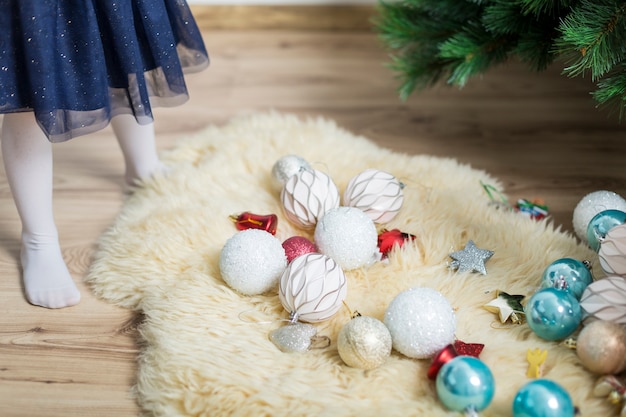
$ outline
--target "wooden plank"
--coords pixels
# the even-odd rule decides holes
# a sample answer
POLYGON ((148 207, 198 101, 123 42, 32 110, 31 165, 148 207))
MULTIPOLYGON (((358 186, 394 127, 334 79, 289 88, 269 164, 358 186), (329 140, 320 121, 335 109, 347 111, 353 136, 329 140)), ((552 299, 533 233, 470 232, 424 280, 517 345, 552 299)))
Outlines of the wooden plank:
POLYGON ((293 6, 285 5, 217 5, 213 6, 203 5, 195 5, 191 7, 198 25, 204 30, 303 30, 348 31, 368 31, 372 29, 371 19, 375 12, 375 6, 371 5, 297 5, 293 6))

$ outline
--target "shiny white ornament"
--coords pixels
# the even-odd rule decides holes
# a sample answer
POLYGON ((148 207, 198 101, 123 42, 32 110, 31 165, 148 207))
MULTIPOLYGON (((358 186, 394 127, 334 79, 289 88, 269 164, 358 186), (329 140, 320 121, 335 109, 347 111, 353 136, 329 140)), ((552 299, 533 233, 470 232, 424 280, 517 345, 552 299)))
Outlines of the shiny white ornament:
POLYGON ((622 277, 626 277, 626 224, 621 224, 610 229, 601 241, 600 247, 598 253, 599 260, 602 270, 608 275, 617 275, 622 277))
POLYGON ((287 266, 287 261, 284 249, 280 241, 268 232, 256 229, 247 229, 237 233, 227 240, 220 254, 219 266, 221 275, 226 284, 236 291, 245 295, 252 295, 261 294, 275 288, 281 275, 287 266))
POLYGON ((384 322, 391 334, 394 349, 410 358, 422 359, 431 357, 449 344, 454 342, 456 327, 456 318, 452 307, 444 296, 439 292, 433 289, 425 287, 414 287, 399 293, 389 305, 385 313, 384 322))
POLYGON ((272 176, 281 186, 285 184, 289 178, 304 170, 310 170, 311 168, 310 163, 300 156, 291 154, 282 157, 276 161, 272 168, 272 176))
POLYGON ((403 203, 404 196, 403 191, 404 186, 396 177, 389 173, 381 170, 373 169, 368 169, 353 177, 349 182, 344 192, 343 197, 344 205, 359 208, 376 223, 381 224, 391 221, 398 213, 403 203))
POLYGON ((600 190, 588 194, 581 199, 573 211, 573 217, 572 222, 575 233, 583 243, 588 243, 587 235, 587 231, 589 223, 595 215, 603 211, 612 209, 626 212, 626 201, 624 198, 612 191, 600 190))
POLYGON ((315 227, 319 219, 329 210, 339 206, 340 197, 338 188, 329 176, 322 172, 314 169, 312 170, 303 170, 289 178, 285 184, 281 192, 281 200, 285 214, 290 221, 299 226, 306 229, 315 227))
POLYGON ((330 318, 341 308, 347 292, 346 277, 340 266, 328 256, 318 253, 308 253, 293 259, 280 278, 279 287, 279 299, 284 308, 289 312, 292 321, 298 320, 311 323, 324 321, 330 318))
POLYGON ((314 234, 314 240, 320 252, 332 258, 345 270, 355 269, 369 264, 376 260, 379 252, 377 247, 378 237, 375 224, 362 210, 352 207, 345 207, 341 206, 330 210, 318 221, 314 234))
POLYGON ((372 317, 362 316, 357 316, 344 325, 340 331, 337 338, 337 347, 339 355, 348 366, 368 370, 376 368, 383 364, 390 355, 392 348, 392 340, 388 329, 382 322, 372 317))

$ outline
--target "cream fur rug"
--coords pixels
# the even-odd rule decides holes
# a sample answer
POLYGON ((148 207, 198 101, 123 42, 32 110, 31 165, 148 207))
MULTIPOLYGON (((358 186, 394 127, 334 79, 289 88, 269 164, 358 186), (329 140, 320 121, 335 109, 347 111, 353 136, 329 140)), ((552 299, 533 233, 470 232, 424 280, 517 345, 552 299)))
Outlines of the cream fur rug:
POLYGON ((98 296, 115 304, 145 313, 136 394, 146 416, 399 416, 457 416, 443 407, 437 399, 434 384, 425 376, 431 361, 410 359, 394 351, 384 366, 368 371, 346 367, 337 353, 336 335, 350 317, 349 309, 342 309, 329 321, 317 324, 318 334, 331 337, 331 347, 300 353, 282 353, 268 339, 268 333, 280 325, 276 320, 288 317, 275 293, 250 297, 237 294, 221 280, 218 263, 223 243, 237 231, 228 216, 244 212, 279 214, 278 239, 283 240, 294 235, 313 236, 292 226, 284 217, 270 169, 282 155, 298 154, 332 177, 342 192, 351 177, 370 167, 388 171, 406 184, 404 204, 400 213, 386 228, 397 228, 417 236, 415 243, 393 253, 388 264, 379 263, 366 269, 348 272, 348 307, 382 321, 387 304, 401 291, 414 286, 427 286, 442 292, 456 310, 458 339, 486 345, 480 357, 490 367, 496 380, 496 397, 482 416, 510 416, 512 400, 519 387, 527 382, 527 349, 548 349, 548 356, 542 375, 565 386, 585 417, 610 416, 614 412, 605 400, 590 395, 596 377, 582 368, 574 351, 553 342, 542 341, 524 325, 501 325, 496 315, 482 307, 494 298, 495 290, 529 295, 538 287, 544 267, 559 258, 593 259, 590 251, 545 221, 537 222, 515 213, 494 209, 479 181, 502 188, 497 179, 452 160, 394 153, 339 128, 331 121, 270 113, 234 119, 224 127, 213 126, 187 139, 163 156, 172 169, 168 176, 151 180, 129 197, 113 226, 104 235, 87 279, 98 296), (450 252, 462 249, 470 238, 481 248, 496 251, 487 264, 488 275, 457 273, 447 267, 450 252))

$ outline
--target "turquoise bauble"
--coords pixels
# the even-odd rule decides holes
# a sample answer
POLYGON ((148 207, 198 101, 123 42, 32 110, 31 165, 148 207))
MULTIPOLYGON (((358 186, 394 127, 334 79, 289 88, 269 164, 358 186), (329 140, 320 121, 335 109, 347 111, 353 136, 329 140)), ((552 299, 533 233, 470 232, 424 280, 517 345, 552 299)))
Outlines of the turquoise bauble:
POLYGON ((591 272, 583 262, 572 258, 562 258, 553 262, 545 269, 542 277, 541 288, 554 288, 560 279, 564 279, 567 285, 566 290, 570 292, 579 301, 584 290, 593 280, 591 272))
POLYGON ((573 333, 578 327, 581 321, 582 313, 579 302, 570 292, 553 288, 546 288, 536 292, 530 299, 524 308, 527 322, 532 331, 543 339, 552 341, 564 339, 573 333))
POLYGON ((464 411, 468 410, 481 411, 489 405, 493 398, 495 391, 495 385, 494 378, 490 370, 484 362, 477 358, 469 356, 457 356, 442 366, 437 375, 436 382, 436 388, 439 399, 448 409, 455 411, 464 411))
POLYGON ((605 237, 609 230, 618 225, 626 223, 626 213, 619 210, 610 209, 602 211, 597 214, 592 218, 587 227, 587 240, 590 247, 597 252, 600 247, 600 241, 605 237))
POLYGON ((513 413, 513 417, 573 417, 575 414, 575 408, 571 398, 565 389, 558 384, 550 380, 544 379, 538 379, 530 382, 525 385, 519 390, 514 398, 512 406, 513 413))

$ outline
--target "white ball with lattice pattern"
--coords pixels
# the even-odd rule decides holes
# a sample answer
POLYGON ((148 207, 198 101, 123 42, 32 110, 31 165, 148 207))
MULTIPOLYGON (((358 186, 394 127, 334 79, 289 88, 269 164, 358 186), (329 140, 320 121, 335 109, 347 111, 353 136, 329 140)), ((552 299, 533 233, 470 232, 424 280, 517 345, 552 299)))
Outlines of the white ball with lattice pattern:
POLYGON ((281 192, 281 200, 286 217, 294 224, 303 228, 308 229, 315 227, 319 219, 328 211, 339 206, 340 196, 338 188, 329 176, 319 170, 311 169, 304 169, 288 179, 281 192))
POLYGON ((403 203, 404 196, 403 191, 404 185, 396 177, 389 173, 378 169, 367 169, 354 177, 350 180, 343 195, 344 205, 358 208, 371 218, 375 223, 382 224, 389 222, 397 215, 403 203))
POLYGON ((317 253, 308 253, 295 258, 284 271, 279 281, 279 299, 284 308, 289 312, 293 321, 314 322, 320 322, 329 319, 341 308, 346 297, 347 289, 347 283, 345 273, 333 259, 323 254, 317 253))

